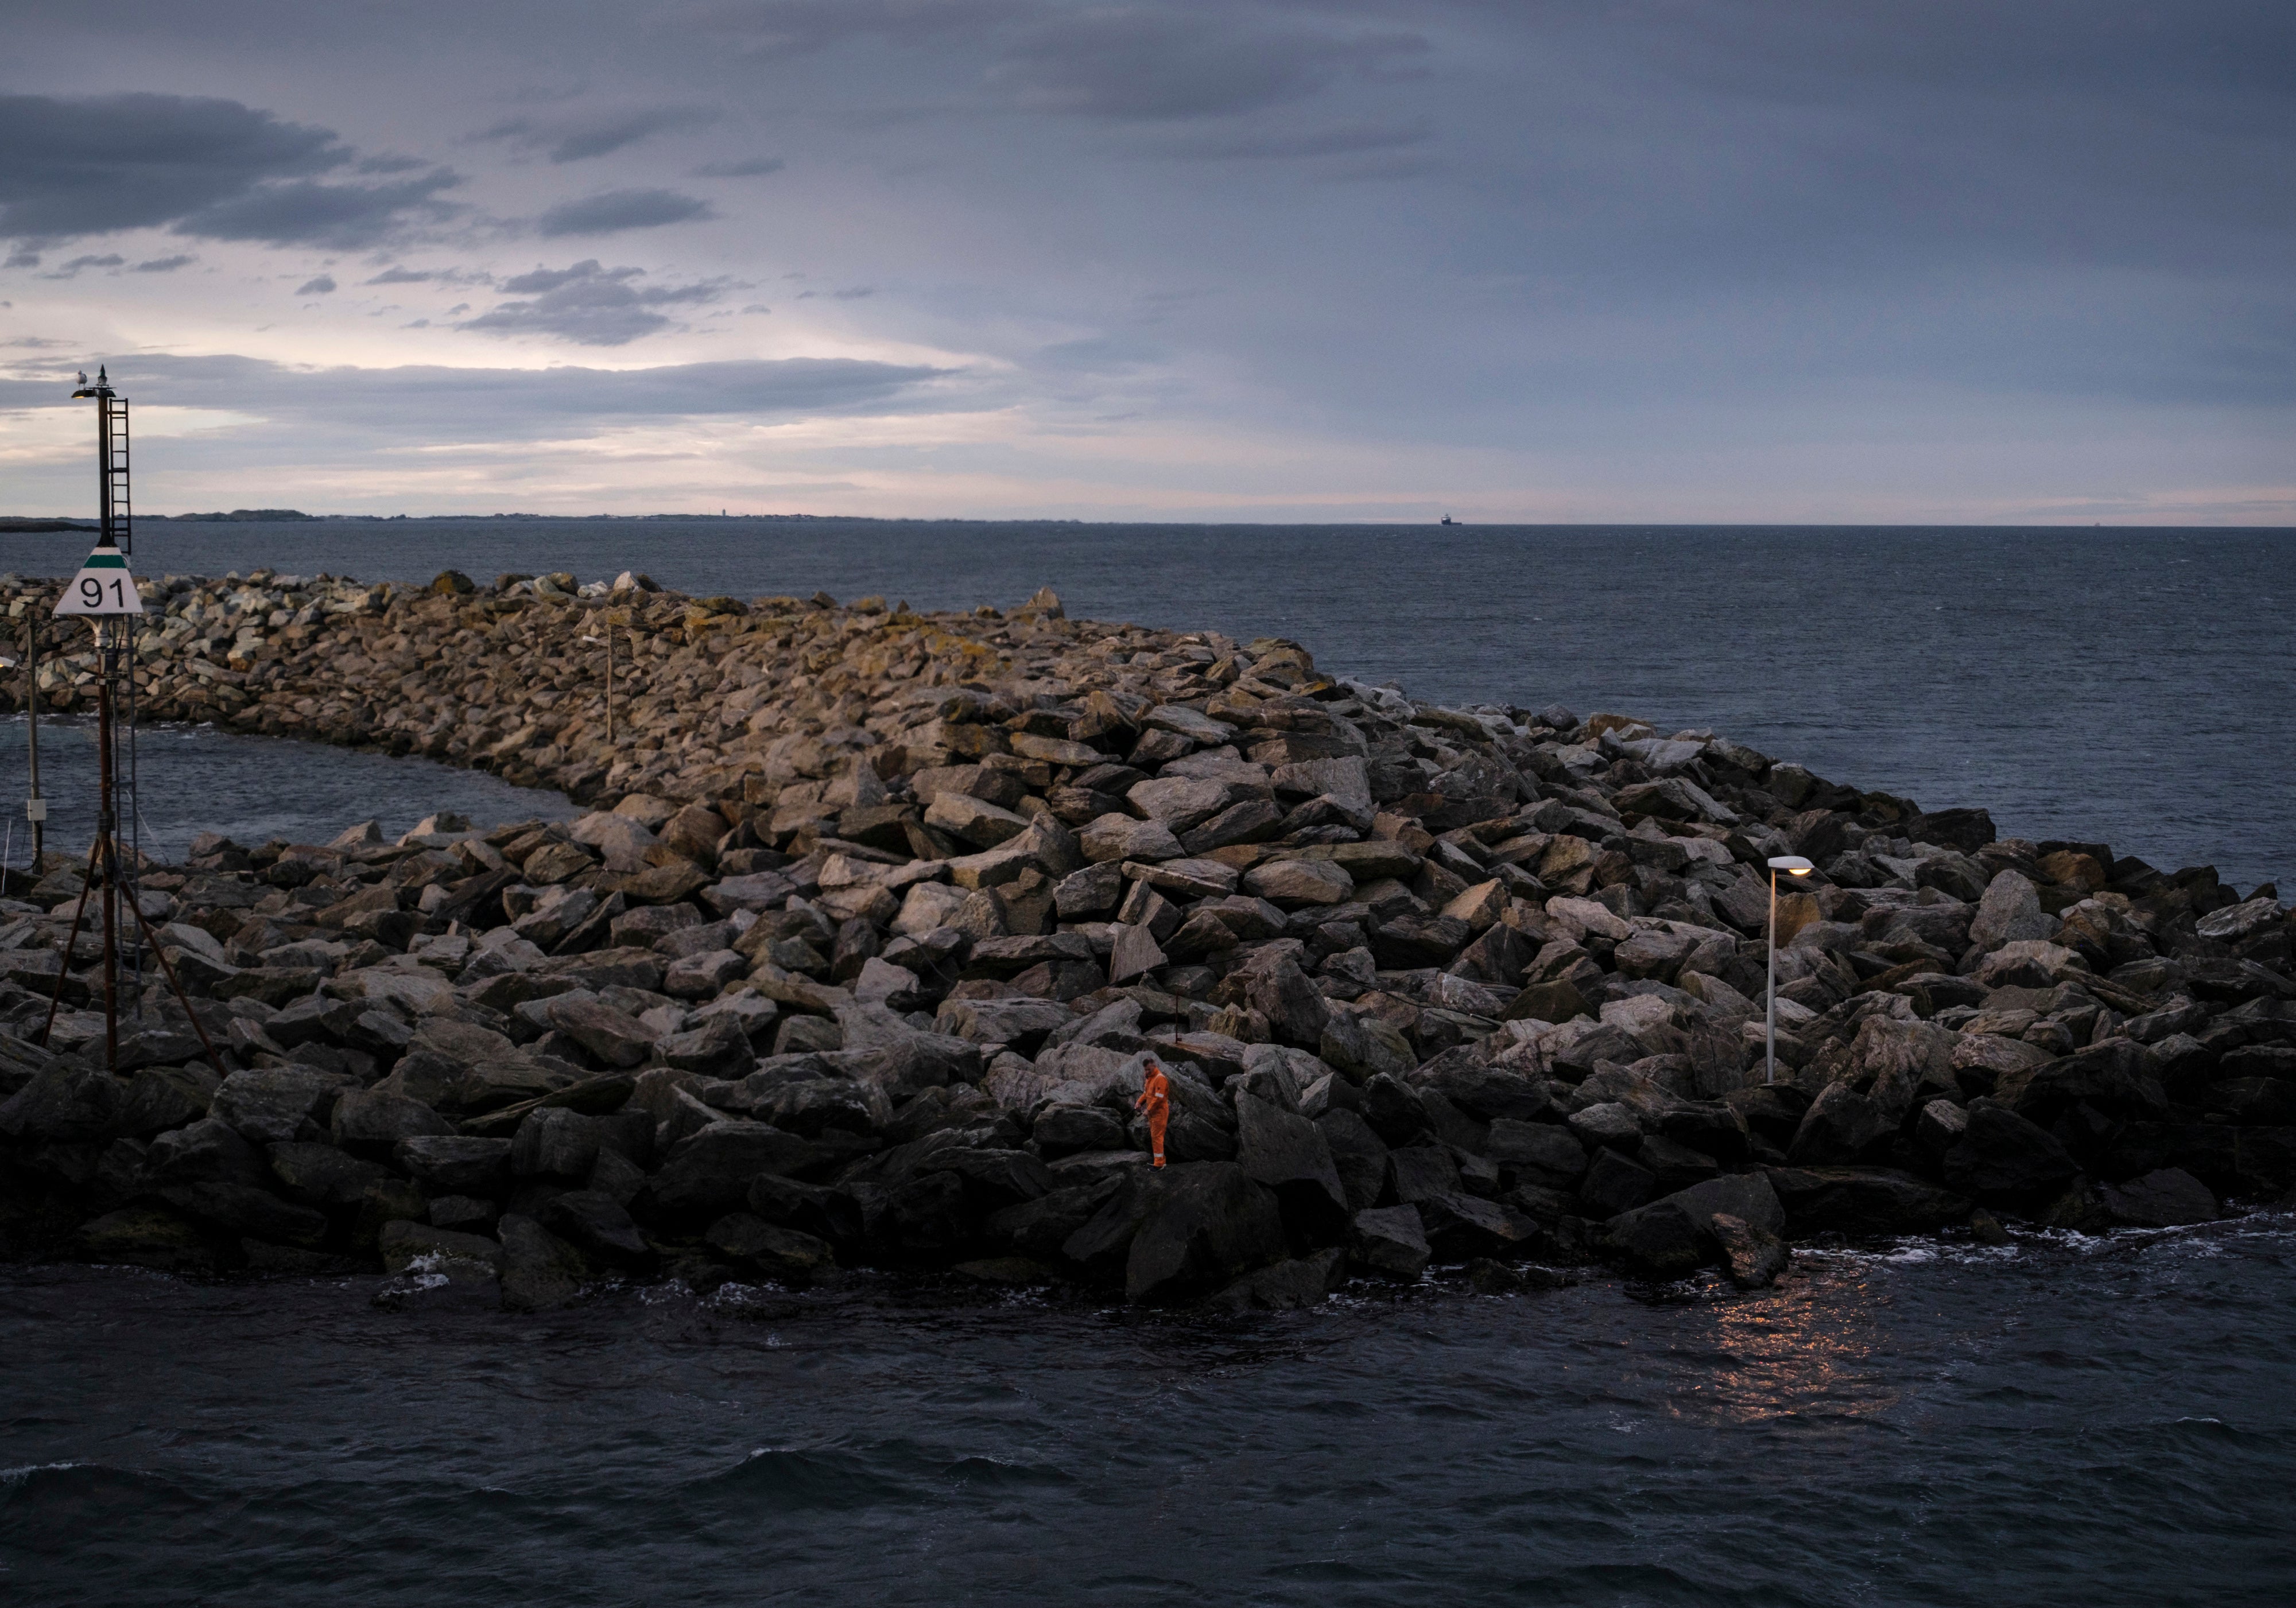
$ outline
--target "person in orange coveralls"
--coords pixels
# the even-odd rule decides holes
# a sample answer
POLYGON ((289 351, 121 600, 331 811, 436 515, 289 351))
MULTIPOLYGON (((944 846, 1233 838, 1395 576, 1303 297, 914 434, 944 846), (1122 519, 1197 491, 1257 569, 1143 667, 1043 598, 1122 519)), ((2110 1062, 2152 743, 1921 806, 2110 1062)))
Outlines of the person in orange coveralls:
POLYGON ((1152 1167, 1160 1169, 1165 1166, 1165 1140, 1170 1107, 1168 1079, 1159 1062, 1151 1060, 1145 1064, 1143 1092, 1136 1100, 1136 1108, 1146 1114, 1152 1140, 1152 1167))

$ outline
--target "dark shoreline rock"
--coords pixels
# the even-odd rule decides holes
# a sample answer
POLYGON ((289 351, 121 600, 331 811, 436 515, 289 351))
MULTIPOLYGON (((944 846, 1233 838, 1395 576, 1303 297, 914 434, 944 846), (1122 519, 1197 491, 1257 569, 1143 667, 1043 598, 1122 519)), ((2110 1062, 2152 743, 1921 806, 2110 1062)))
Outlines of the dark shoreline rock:
MULTIPOLYGON (((1589 1260, 1662 1280, 1717 1269, 1746 1289, 1776 1278, 1796 1238, 1998 1232, 1999 1216, 2082 1230, 2197 1223, 2296 1185, 2296 989, 2290 913, 2269 887, 2242 897, 2205 867, 2167 874, 2095 844, 2000 840, 1981 809, 1932 810, 1828 782, 1722 738, 1554 708, 1443 709, 1322 674, 1298 644, 1070 622, 1048 592, 1010 611, 922 617, 878 601, 684 599, 638 582, 582 597, 566 576, 407 590, 263 576, 246 583, 168 582, 145 644, 144 713, 435 755, 613 806, 565 825, 430 820, 393 843, 367 824, 320 846, 198 840, 185 866, 143 869, 147 907, 220 1064, 163 990, 123 1025, 122 1076, 104 1071, 91 947, 60 953, 78 874, 55 857, 0 899, 0 1254, 131 1261, 197 1273, 430 1267, 522 1310, 560 1305, 596 1277, 821 1284, 861 1266, 1255 1310, 1310 1303, 1349 1274, 1404 1281, 1464 1262, 1478 1289, 1539 1288, 1589 1260), (1821 864, 1780 902, 1778 1083, 1761 1083, 1767 857, 1790 851, 1821 864), (1153 1172, 1132 1102, 1152 1053, 1172 1074, 1171 1168, 1153 1172), (603 655, 578 643, 618 611, 617 743, 604 742, 603 655), (32 1044, 59 985, 65 1005, 52 1046, 32 1044)), ((51 704, 78 707, 70 660, 56 660, 51 704)), ((37 610, 53 583, 0 583, 37 610)))

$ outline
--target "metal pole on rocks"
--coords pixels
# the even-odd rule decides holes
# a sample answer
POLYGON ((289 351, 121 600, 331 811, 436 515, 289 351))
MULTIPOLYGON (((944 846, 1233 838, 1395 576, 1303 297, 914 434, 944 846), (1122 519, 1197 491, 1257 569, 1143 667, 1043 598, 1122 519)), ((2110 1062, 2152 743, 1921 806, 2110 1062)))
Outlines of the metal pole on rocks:
POLYGON ((613 629, 617 623, 627 624, 626 617, 618 620, 618 611, 609 609, 599 611, 600 627, 603 636, 585 636, 581 641, 593 644, 603 643, 605 649, 605 697, 606 738, 610 746, 614 742, 616 735, 614 693, 614 669, 613 629))
POLYGON ((32 874, 35 881, 42 874, 40 866, 44 847, 44 828, 48 808, 40 791, 38 742, 38 658, 39 631, 37 619, 28 611, 25 621, 26 637, 25 664, 27 682, 28 742, 29 767, 29 791, 25 811, 31 826, 33 845, 32 874))
POLYGON ((1777 893, 1777 874, 1782 869, 1793 877, 1807 876, 1815 868, 1813 863, 1799 856, 1771 857, 1767 862, 1770 872, 1769 908, 1767 936, 1767 971, 1766 992, 1766 1083, 1775 1082, 1776 985, 1775 975, 1777 893))

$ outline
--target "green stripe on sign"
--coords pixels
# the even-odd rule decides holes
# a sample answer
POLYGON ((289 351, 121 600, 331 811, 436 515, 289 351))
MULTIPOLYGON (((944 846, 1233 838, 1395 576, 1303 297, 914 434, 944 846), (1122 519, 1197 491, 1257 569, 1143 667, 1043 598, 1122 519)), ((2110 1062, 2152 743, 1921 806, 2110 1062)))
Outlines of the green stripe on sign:
POLYGON ((91 569, 127 569, 127 560, 115 549, 99 548, 91 554, 85 567, 91 569))

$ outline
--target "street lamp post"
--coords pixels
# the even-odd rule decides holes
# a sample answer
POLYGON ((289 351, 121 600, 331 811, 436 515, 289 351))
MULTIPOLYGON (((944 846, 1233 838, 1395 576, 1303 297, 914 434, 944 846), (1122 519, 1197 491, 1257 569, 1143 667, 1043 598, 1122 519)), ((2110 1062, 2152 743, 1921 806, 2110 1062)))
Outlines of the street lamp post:
POLYGON ((1775 1082, 1775 972, 1777 874, 1781 870, 1796 878, 1808 876, 1816 868, 1812 861, 1799 856, 1779 856, 1767 858, 1770 877, 1766 1006, 1767 1014, 1766 1083, 1775 1082))

